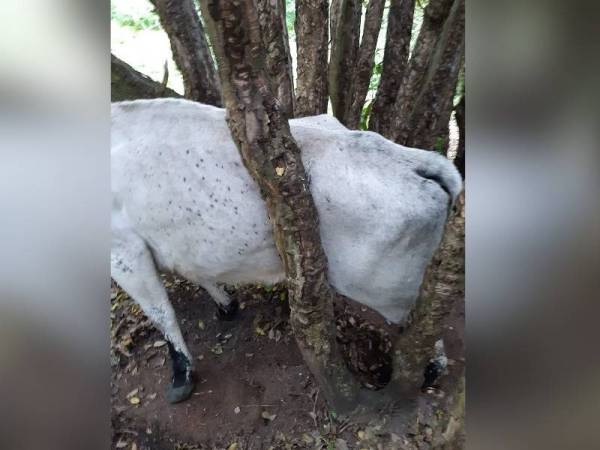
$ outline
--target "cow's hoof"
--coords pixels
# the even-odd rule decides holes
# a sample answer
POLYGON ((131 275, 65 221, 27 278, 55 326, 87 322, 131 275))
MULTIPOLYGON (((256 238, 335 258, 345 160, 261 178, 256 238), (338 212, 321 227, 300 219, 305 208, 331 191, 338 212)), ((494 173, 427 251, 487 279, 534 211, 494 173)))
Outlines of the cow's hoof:
POLYGON ((174 383, 168 388, 166 396, 169 403, 174 404, 184 401, 190 397, 195 387, 194 381, 190 377, 183 382, 183 383, 178 385, 174 383))
POLYGON ((217 316, 219 320, 226 321, 230 321, 234 319, 237 315, 239 309, 239 305, 236 300, 232 300, 229 304, 225 306, 221 305, 217 305, 217 316))

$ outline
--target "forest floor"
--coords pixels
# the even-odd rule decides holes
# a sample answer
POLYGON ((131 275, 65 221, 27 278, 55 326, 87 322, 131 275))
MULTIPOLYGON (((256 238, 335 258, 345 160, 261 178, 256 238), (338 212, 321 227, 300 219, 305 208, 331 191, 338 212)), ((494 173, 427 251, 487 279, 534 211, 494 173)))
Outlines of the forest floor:
MULTIPOLYGON (((241 307, 236 318, 231 322, 217 320, 215 304, 204 290, 180 279, 169 276, 164 280, 184 335, 195 361, 197 376, 196 390, 189 400, 173 406, 166 401, 165 392, 170 380, 170 367, 167 349, 162 337, 125 292, 113 285, 111 299, 111 360, 112 370, 111 391, 112 445, 113 449, 164 450, 225 449, 229 450, 294 449, 385 449, 404 448, 403 438, 385 431, 381 424, 369 425, 343 420, 327 409, 294 341, 288 322, 289 310, 283 288, 247 287, 231 292, 241 307)), ((352 302, 342 300, 336 305, 338 334, 348 365, 363 384, 372 389, 384 386, 390 377, 393 329, 371 311, 352 302)), ((462 305, 447 325, 450 345, 446 350, 452 362, 461 361, 464 312, 462 305)), ((424 448, 428 438, 425 434, 423 438, 424 448)))

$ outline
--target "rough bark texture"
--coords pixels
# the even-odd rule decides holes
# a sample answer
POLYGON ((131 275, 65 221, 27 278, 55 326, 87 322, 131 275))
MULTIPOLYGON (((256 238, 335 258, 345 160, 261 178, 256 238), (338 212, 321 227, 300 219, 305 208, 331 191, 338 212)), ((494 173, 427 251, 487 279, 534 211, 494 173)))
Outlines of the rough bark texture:
POLYGON ((146 99, 166 97, 182 97, 178 94, 164 85, 153 80, 149 77, 139 72, 129 65, 115 56, 111 54, 111 101, 118 101, 140 99, 146 99))
POLYGON ((349 99, 346 115, 346 126, 353 129, 357 129, 359 127, 362 111, 369 88, 370 81, 373 70, 375 53, 378 38, 382 22, 385 3, 385 0, 370 0, 366 10, 362 37, 357 57, 357 61, 353 71, 350 88, 348 92, 349 99))
POLYGON ((291 311, 290 320, 298 344, 308 366, 314 374, 331 406, 342 412, 353 408, 358 385, 347 370, 338 351, 335 336, 332 299, 333 293, 327 281, 327 263, 320 239, 318 216, 309 188, 299 149, 291 135, 288 122, 279 109, 265 71, 265 53, 262 41, 255 0, 202 0, 203 15, 210 16, 212 21, 209 28, 217 57, 224 101, 227 110, 229 127, 247 169, 260 188, 274 229, 274 238, 287 274, 291 311))
POLYGON ((423 371, 433 353, 435 343, 442 334, 442 327, 443 321, 449 314, 455 302, 464 300, 464 240, 465 232, 464 191, 459 197, 450 215, 442 241, 427 269, 420 292, 419 298, 412 312, 405 330, 400 336, 396 344, 396 357, 394 361, 394 379, 408 392, 418 392, 423 380, 423 371))
POLYGON ((203 27, 195 7, 194 0, 150 0, 155 7, 160 19, 161 24, 169 38, 174 59, 182 75, 183 79, 186 98, 203 103, 218 106, 222 105, 219 85, 214 64, 205 35, 203 27))
MULTIPOLYGON (((443 147, 448 135, 447 122, 443 125, 447 128, 440 132, 441 114, 448 109, 447 96, 438 90, 453 91, 456 85, 456 80, 445 79, 441 76, 448 64, 445 60, 446 50, 450 51, 453 28, 461 28, 453 25, 461 22, 464 37, 464 0, 431 0, 425 9, 421 29, 408 68, 404 75, 394 108, 394 122, 390 137, 400 144, 425 148, 443 147), (438 142, 441 136, 443 143, 438 142), (462 14, 462 20, 457 20, 462 14)), ((456 66, 460 66, 460 56, 456 57, 457 49, 454 49, 456 66)))
POLYGON ((332 13, 337 13, 336 17, 331 20, 335 25, 335 32, 332 36, 331 54, 328 73, 328 86, 334 115, 341 123, 346 124, 347 109, 351 99, 350 94, 352 75, 354 71, 359 46, 361 15, 361 0, 341 0, 340 6, 332 9, 332 13))
POLYGON ((285 0, 257 0, 261 33, 266 51, 266 61, 267 75, 271 79, 273 91, 280 104, 282 112, 290 119, 294 116, 295 103, 293 83, 292 64, 285 14, 285 0))
POLYGON ((448 148, 449 122, 453 108, 453 102, 464 52, 464 0, 455 0, 448 18, 445 23, 417 95, 413 98, 408 115, 402 116, 398 129, 397 141, 407 146, 438 150, 444 154, 448 148))
POLYGON ((380 81, 369 119, 369 130, 376 132, 390 139, 394 106, 400 85, 409 59, 410 45, 415 4, 415 0, 392 0, 390 6, 383 63, 383 68, 380 81))
POLYGON ((295 26, 297 50, 297 70, 296 103, 295 116, 300 117, 327 113, 328 98, 327 77, 328 49, 328 0, 296 0, 296 11, 295 26))
POLYGON ((465 95, 463 94, 460 101, 455 108, 456 119, 459 131, 459 140, 456 157, 454 161, 463 179, 465 179, 465 141, 466 137, 465 132, 465 95))

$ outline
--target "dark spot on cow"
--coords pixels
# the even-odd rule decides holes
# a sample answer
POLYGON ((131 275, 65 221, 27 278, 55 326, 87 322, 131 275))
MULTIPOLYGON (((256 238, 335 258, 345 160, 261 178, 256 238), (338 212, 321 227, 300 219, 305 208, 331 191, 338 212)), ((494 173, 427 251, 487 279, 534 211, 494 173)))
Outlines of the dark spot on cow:
POLYGON ((186 177, 183 177, 183 182, 186 182, 187 178, 186 180, 186 177))
POLYGON ((199 163, 197 163, 195 164, 196 168, 199 168, 199 163))
POLYGON ((188 150, 190 149, 186 150, 186 154, 190 155, 188 154, 190 154, 190 150, 188 150))

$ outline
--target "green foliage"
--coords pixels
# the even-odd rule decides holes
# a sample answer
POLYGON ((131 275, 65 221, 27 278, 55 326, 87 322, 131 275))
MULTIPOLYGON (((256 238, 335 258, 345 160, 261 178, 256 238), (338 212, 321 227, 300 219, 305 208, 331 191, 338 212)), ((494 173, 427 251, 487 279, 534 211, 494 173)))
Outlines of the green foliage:
POLYGON ((123 27, 130 27, 136 31, 147 30, 160 30, 160 25, 159 19, 156 12, 150 11, 141 15, 135 16, 120 11, 113 5, 111 5, 111 20, 113 20, 123 27))
POLYGON ((359 125, 359 129, 362 130, 367 130, 368 128, 368 123, 371 112, 373 101, 371 101, 366 103, 361 112, 361 117, 359 125))
POLYGON ((446 154, 446 150, 445 141, 444 137, 441 136, 437 137, 437 138, 433 149, 441 154, 445 156, 446 154))
POLYGON ((286 25, 288 33, 290 37, 294 35, 295 31, 294 25, 296 13, 295 8, 295 0, 285 0, 286 6, 286 25))

